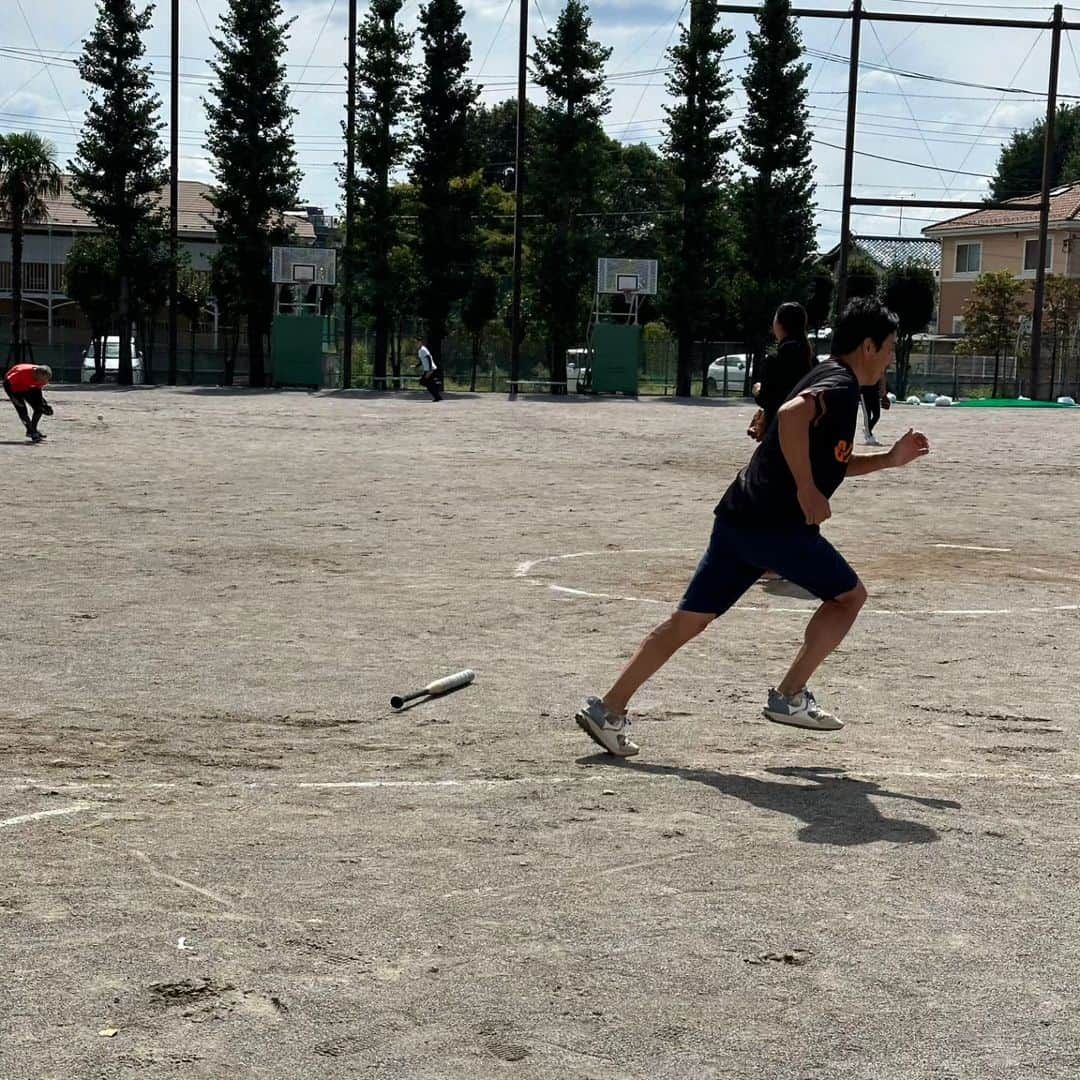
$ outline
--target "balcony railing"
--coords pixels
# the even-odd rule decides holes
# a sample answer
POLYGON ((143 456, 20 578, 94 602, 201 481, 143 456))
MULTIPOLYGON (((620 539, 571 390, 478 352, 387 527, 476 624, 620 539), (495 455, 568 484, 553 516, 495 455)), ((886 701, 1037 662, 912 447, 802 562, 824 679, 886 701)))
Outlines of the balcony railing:
MULTIPOLYGON (((63 293, 65 265, 39 262, 23 262, 23 294, 37 293, 44 294, 49 293, 49 273, 52 269, 52 292, 63 293)), ((0 263, 0 292, 10 292, 12 288, 12 263, 8 261, 0 263)))

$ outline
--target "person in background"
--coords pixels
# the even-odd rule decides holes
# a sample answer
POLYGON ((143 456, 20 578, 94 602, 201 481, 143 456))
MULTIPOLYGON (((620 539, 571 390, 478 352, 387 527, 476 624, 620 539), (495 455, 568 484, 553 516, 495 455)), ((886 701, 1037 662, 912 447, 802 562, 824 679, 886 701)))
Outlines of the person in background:
POLYGON ((766 357, 762 379, 755 386, 755 399, 761 410, 759 442, 796 385, 809 373, 815 362, 815 355, 807 334, 807 313, 801 304, 787 301, 777 309, 773 324, 773 333, 778 343, 776 354, 766 357))
POLYGON ((419 363, 422 369, 420 380, 421 384, 429 391, 434 401, 440 401, 438 369, 435 364, 433 357, 425 342, 421 341, 418 353, 419 363))
POLYGON ((863 441, 865 445, 878 446, 882 445, 874 435, 874 429, 881 416, 882 409, 888 409, 892 406, 887 394, 887 384, 884 374, 876 385, 861 387, 863 429, 864 437, 863 441))
POLYGON ((48 366, 42 365, 18 364, 8 370, 3 377, 3 388, 25 426, 27 437, 35 443, 42 441, 46 436, 38 430, 38 423, 41 415, 53 416, 53 408, 45 401, 42 390, 52 379, 52 371, 48 366), (32 417, 27 407, 32 411, 32 417))

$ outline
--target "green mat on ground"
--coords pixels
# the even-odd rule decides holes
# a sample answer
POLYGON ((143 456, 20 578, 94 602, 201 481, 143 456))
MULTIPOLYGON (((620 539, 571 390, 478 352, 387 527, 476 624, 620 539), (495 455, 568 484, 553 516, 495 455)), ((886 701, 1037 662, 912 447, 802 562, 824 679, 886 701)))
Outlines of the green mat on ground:
POLYGON ((1077 406, 1034 400, 1027 400, 992 398, 990 399, 965 399, 954 401, 953 407, 1023 408, 1033 408, 1070 409, 1077 408, 1077 406))

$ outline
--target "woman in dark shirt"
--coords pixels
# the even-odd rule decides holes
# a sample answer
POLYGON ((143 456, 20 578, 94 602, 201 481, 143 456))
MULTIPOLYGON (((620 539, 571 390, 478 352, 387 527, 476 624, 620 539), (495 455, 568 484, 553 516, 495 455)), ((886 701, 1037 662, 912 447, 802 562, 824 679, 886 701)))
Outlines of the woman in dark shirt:
POLYGON ((763 375, 756 392, 755 400, 764 413, 762 430, 767 429, 797 383, 808 374, 815 362, 815 355, 807 335, 807 313, 799 303, 787 302, 778 308, 774 318, 773 332, 779 344, 775 355, 766 357, 763 375))

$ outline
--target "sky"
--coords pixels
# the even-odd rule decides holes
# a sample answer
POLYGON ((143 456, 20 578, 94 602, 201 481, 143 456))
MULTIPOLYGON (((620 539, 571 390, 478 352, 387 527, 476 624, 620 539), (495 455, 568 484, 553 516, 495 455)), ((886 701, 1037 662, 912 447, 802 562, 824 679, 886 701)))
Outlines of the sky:
MULTIPOLYGON (((1050 47, 1050 32, 866 22, 862 34, 855 195, 874 198, 979 199, 984 194, 1002 146, 1015 128, 1025 128, 1045 113, 1050 47), (1010 87, 1034 93, 1001 93, 1010 87)), ((10 0, 0 6, 0 57, 6 74, 0 82, 0 131, 37 130, 54 140, 63 163, 72 157, 86 98, 72 62, 95 19, 96 4, 89 0, 10 0)), ((284 0, 285 11, 294 20, 287 57, 304 203, 340 212, 337 164, 343 158, 339 124, 344 115, 347 0, 284 0)), ((614 49, 607 69, 614 97, 605 128, 620 141, 662 145, 666 54, 690 8, 683 0, 593 0, 590 6, 595 38, 614 49)), ((811 131, 817 188, 819 249, 829 249, 839 239, 844 126, 851 27, 848 20, 805 18, 799 24, 808 51, 811 131), (814 53, 846 58, 837 63, 814 53)), ((181 0, 181 178, 210 181, 213 176, 203 147, 212 27, 216 28, 226 0, 181 0)), ((463 0, 473 54, 470 75, 483 86, 482 100, 490 104, 515 95, 520 0, 463 0)), ((876 13, 939 14, 1050 20, 1052 7, 1042 2, 1010 5, 972 0, 950 4, 923 0, 868 0, 866 8, 876 13)), ((866 235, 915 235, 931 221, 952 215, 949 211, 879 208, 866 207, 853 220, 854 232, 866 235)), ((158 4, 145 44, 165 107, 169 70, 169 4, 158 4)), ((733 13, 723 17, 736 36, 727 53, 735 79, 732 125, 745 113, 740 83, 753 16, 733 13)), ((1059 94, 1080 96, 1080 32, 1063 35, 1059 94)), ((530 34, 543 34, 558 18, 559 0, 529 0, 530 34)), ((815 0, 802 6, 843 12, 850 6, 840 0, 815 0)), ((422 0, 406 0, 402 20, 412 29, 422 0)), ((530 98, 541 104, 543 91, 531 86, 530 98)), ((1080 5, 1065 15, 1080 22, 1080 5)))

